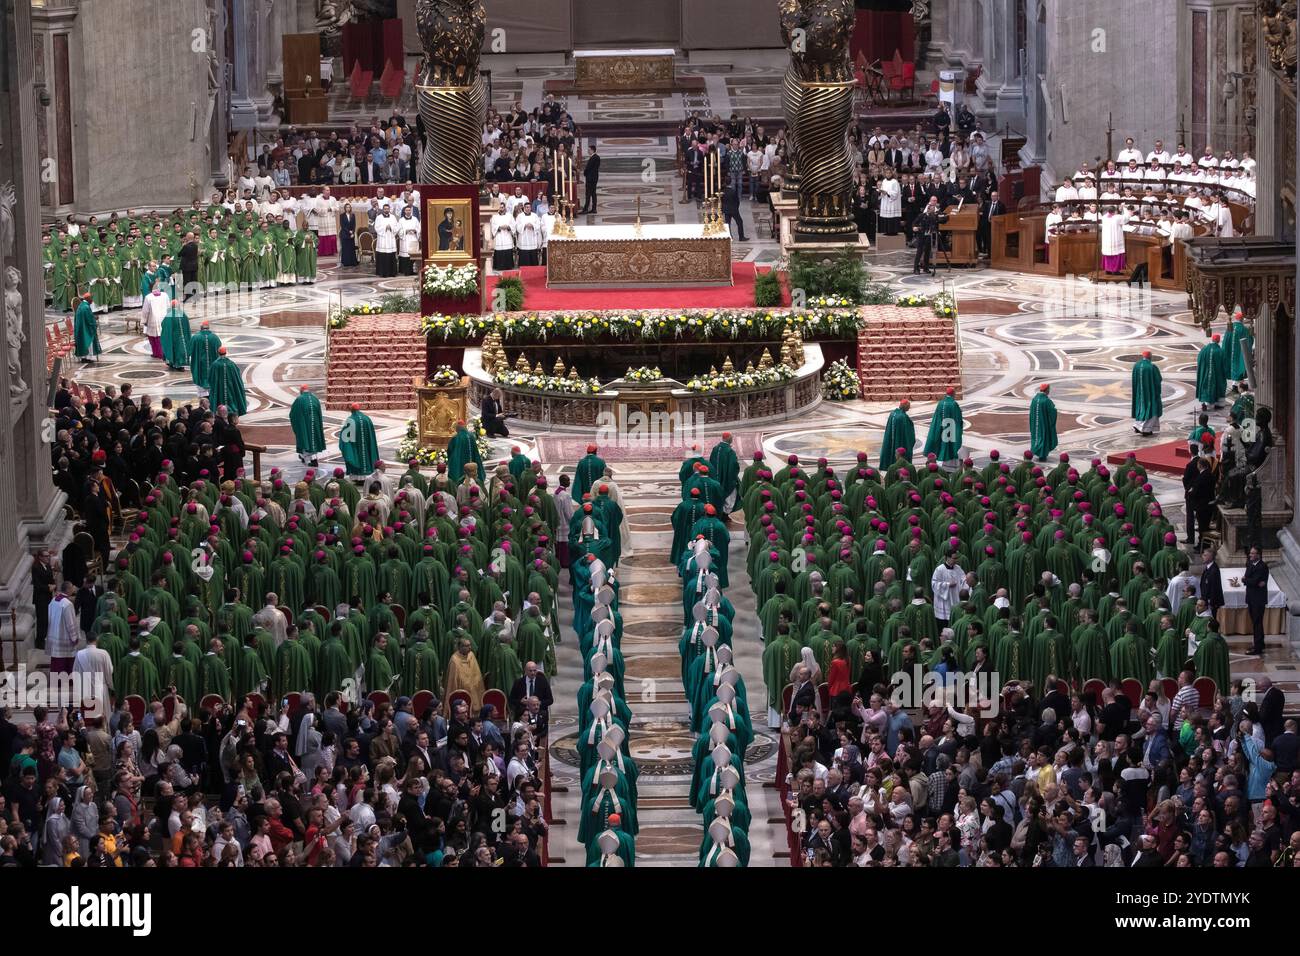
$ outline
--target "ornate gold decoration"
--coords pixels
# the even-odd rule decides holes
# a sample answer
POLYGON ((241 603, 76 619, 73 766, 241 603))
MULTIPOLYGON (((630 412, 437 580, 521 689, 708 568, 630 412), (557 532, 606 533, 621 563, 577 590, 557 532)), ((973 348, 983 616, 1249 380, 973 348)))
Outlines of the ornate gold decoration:
POLYGON ((794 226, 795 241, 856 241, 857 230, 850 213, 853 166, 848 139, 854 92, 849 46, 855 18, 853 0, 780 0, 780 23, 783 37, 791 51, 791 62, 783 83, 783 105, 787 122, 787 136, 799 198, 799 214, 794 226))
POLYGON ((484 42, 486 14, 482 0, 418 0, 416 7, 417 28, 424 51, 424 61, 416 85, 417 106, 426 132, 427 140, 420 166, 420 181, 433 184, 478 183, 482 176, 482 127, 486 117, 486 97, 479 71, 480 54, 484 42))
POLYGON ((562 357, 557 357, 552 370, 552 375, 559 377, 564 375, 566 371, 566 367, 562 357))
POLYGON ((772 368, 774 363, 769 349, 764 348, 759 361, 759 369, 764 370, 772 368))
POLYGON ((570 367, 568 375, 568 379, 572 381, 576 381, 580 379, 580 377, 575 366, 570 367))
POLYGON ((533 374, 540 376, 544 376, 545 372, 544 368, 541 362, 539 360, 533 370, 533 374))
POLYGON ((521 352, 517 358, 514 366, 516 371, 524 373, 528 373, 530 370, 530 366, 525 354, 521 352))
POLYGON ((1294 86, 1296 81, 1297 63, 1297 3, 1293 0, 1259 0, 1258 8, 1261 26, 1270 63, 1274 69, 1280 73, 1294 86))
POLYGON ((725 358, 722 370, 723 374, 728 374, 734 372, 734 366, 729 355, 725 357, 725 358))
POLYGON ((675 57, 671 55, 641 55, 637 56, 609 56, 575 57, 575 88, 608 91, 622 91, 639 89, 672 87, 675 82, 675 57))
POLYGON ((417 425, 421 447, 441 448, 446 446, 450 438, 454 435, 457 422, 468 418, 468 388, 466 384, 444 387, 435 387, 416 381, 415 386, 417 397, 417 425))
POLYGON ((548 248, 548 285, 590 285, 620 283, 643 285, 674 284, 731 285, 731 241, 729 235, 705 238, 575 239, 559 240, 553 235, 548 248))

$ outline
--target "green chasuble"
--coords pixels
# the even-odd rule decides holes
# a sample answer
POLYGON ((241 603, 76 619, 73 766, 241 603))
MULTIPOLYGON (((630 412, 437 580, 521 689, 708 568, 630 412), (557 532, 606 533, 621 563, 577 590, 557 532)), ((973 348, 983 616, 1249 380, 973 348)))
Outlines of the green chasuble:
POLYGON ((387 692, 393 682, 393 674, 391 664, 385 653, 377 648, 372 649, 365 668, 365 686, 368 692, 379 691, 387 692))
POLYGON ((1196 399, 1204 404, 1219 404, 1226 394, 1227 368, 1224 353, 1215 336, 1215 340, 1208 343, 1199 350, 1197 362, 1196 399))
POLYGON ((189 318, 179 304, 174 302, 171 306, 162 323, 162 340, 161 345, 165 362, 171 368, 181 369, 189 364, 189 344, 191 335, 189 318))
POLYGON ((340 450, 346 466, 346 473, 350 476, 368 476, 374 469, 379 456, 375 431, 372 420, 358 409, 354 409, 339 431, 340 450))
POLYGON ((350 660, 348 652, 343 643, 338 637, 330 636, 325 639, 321 646, 315 684, 317 696, 322 700, 328 692, 341 690, 345 680, 354 676, 355 670, 350 660))
POLYGON ((262 659, 255 648, 246 645, 235 650, 232 683, 235 705, 241 704, 248 695, 259 691, 263 679, 267 677, 262 659))
POLYGON ((323 421, 321 405, 318 398, 313 392, 304 389, 294 400, 290 409, 289 418, 294 435, 296 452, 300 455, 309 455, 313 457, 325 450, 326 446, 323 430, 323 421))
POLYGON ((1139 422, 1143 422, 1160 417, 1163 413, 1162 386, 1162 376, 1160 370, 1149 358, 1143 357, 1134 365, 1131 375, 1132 396, 1131 411, 1132 417, 1139 422))
POLYGON ((584 496, 603 477, 606 465, 604 461, 593 451, 589 451, 578 463, 575 470, 572 493, 572 499, 575 505, 580 505, 584 496))
POLYGON ((297 640, 291 639, 281 644, 276 652, 275 667, 273 678, 273 692, 278 699, 291 692, 305 692, 313 689, 311 656, 306 647, 297 640))
POLYGON ((408 647, 404 662, 403 682, 407 689, 413 692, 439 689, 443 687, 442 663, 433 644, 425 640, 420 640, 408 647))
POLYGON ((1107 639, 1101 629, 1094 624, 1077 627, 1073 636, 1073 642, 1077 673, 1081 681, 1093 679, 1110 680, 1110 657, 1107 639))
POLYGON ((735 451, 729 441, 720 441, 711 451, 709 464, 711 477, 721 485, 725 513, 735 507, 734 497, 738 492, 739 465, 735 451))
POLYGON ((1228 693, 1231 686, 1228 647, 1223 637, 1216 633, 1208 633, 1198 644, 1194 657, 1197 675, 1211 677, 1220 693, 1228 693))
POLYGON ((227 701, 231 701, 231 690, 230 673, 222 657, 208 651, 204 656, 199 667, 199 692, 200 700, 211 694, 217 694, 227 701))
POLYGON ((1036 460, 1043 461, 1057 446, 1057 409, 1046 391, 1039 391, 1031 401, 1029 411, 1030 448, 1036 460))
POLYGON ((1188 658, 1185 633, 1174 628, 1169 628, 1163 632, 1156 647, 1155 669, 1161 677, 1176 678, 1181 671, 1188 658))
POLYGON ((227 356, 219 354, 217 359, 212 364, 208 374, 207 387, 209 391, 209 399, 212 409, 224 404, 231 413, 242 417, 247 411, 247 402, 244 387, 239 369, 227 356))
POLYGON ((1123 681, 1130 678, 1138 680, 1144 687, 1148 686, 1154 675, 1149 649, 1144 639, 1132 633, 1126 633, 1111 646, 1111 678, 1123 681))
POLYGON ((171 655, 161 675, 161 684, 164 688, 175 686, 178 695, 189 705, 191 711, 196 712, 200 698, 198 694, 198 677, 196 667, 183 655, 171 655))
POLYGON ((789 677, 794 665, 801 660, 801 644, 787 634, 778 636, 768 642, 763 651, 762 658, 763 677, 768 690, 768 703, 771 708, 780 710, 781 706, 781 696, 785 686, 789 683, 789 677))
POLYGON ((454 434, 448 443, 447 450, 448 475, 452 482, 458 482, 464 477, 464 466, 470 462, 474 462, 478 470, 478 479, 481 481, 485 479, 483 463, 476 438, 470 431, 468 427, 458 424, 454 434))
POLYGON ((906 411, 900 406, 889 413, 881 445, 880 468, 887 469, 899 458, 911 463, 915 440, 915 432, 914 425, 906 411), (899 456, 898 449, 903 449, 903 453, 899 456))
POLYGON ((157 670, 152 661, 139 652, 130 652, 121 661, 113 676, 115 694, 121 698, 133 695, 137 695, 149 702, 159 695, 161 687, 157 670))
POLYGON ((950 394, 946 396, 938 402, 933 415, 924 448, 924 455, 934 454, 939 462, 948 462, 958 459, 962 443, 963 431, 963 419, 959 405, 950 394))
POLYGON ((74 333, 75 355, 79 358, 83 358, 95 356, 102 354, 98 333, 98 324, 91 303, 83 299, 77 307, 74 319, 74 333))
POLYGON ((204 326, 190 341, 190 366, 192 381, 200 389, 205 390, 209 388, 209 375, 211 367, 218 357, 221 344, 219 337, 204 326))
POLYGON ((1231 325, 1223 344, 1228 378, 1233 382, 1247 378, 1247 367, 1246 350, 1253 352, 1254 337, 1242 321, 1238 320, 1231 325))

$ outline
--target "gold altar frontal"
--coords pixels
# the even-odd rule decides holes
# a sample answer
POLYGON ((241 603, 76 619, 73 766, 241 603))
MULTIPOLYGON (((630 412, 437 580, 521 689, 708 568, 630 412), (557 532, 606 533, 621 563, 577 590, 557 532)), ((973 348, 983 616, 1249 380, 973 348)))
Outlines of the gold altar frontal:
POLYGON ((433 386, 416 377, 414 384, 417 397, 417 427, 420 444, 423 448, 445 448, 454 434, 458 422, 468 420, 468 399, 469 379, 463 376, 459 384, 447 386, 433 386))
POLYGON ((575 68, 574 89, 604 92, 673 88, 675 82, 675 50, 613 50, 575 51, 573 55, 575 68))
POLYGON ((554 287, 651 287, 728 286, 733 285, 730 234, 706 235, 700 224, 642 225, 639 236, 635 226, 576 226, 572 237, 550 236, 547 247, 547 285, 554 287))

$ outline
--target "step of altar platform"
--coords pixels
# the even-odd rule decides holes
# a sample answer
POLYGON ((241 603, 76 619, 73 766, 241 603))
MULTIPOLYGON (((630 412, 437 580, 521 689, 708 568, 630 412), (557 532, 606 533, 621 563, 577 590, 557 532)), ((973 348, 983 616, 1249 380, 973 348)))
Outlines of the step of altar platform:
POLYGON ((354 402, 365 409, 384 410, 414 409, 416 403, 413 381, 426 373, 426 338, 419 328, 419 316, 412 314, 384 314, 373 316, 352 316, 345 328, 330 331, 326 377, 326 409, 345 410, 354 402))
POLYGON ((938 401, 951 386, 960 398, 962 386, 957 326, 953 319, 935 316, 926 307, 877 306, 864 308, 858 344, 858 372, 864 399, 871 401, 896 401, 906 398, 916 401, 938 401))

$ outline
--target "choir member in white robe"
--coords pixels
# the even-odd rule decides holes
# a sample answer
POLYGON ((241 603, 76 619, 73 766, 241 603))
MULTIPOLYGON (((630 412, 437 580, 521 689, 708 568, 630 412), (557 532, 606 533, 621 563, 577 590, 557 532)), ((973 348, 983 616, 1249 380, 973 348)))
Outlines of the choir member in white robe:
POLYGON ((1217 235, 1222 238, 1230 238, 1235 236, 1235 232, 1231 208, 1226 200, 1219 198, 1212 208, 1214 212, 1214 224, 1217 228, 1217 235))
POLYGON ((1164 165, 1169 164, 1171 157, 1169 152, 1165 149, 1161 140, 1156 140, 1152 151, 1148 152, 1145 158, 1147 163, 1155 162, 1164 165))
POLYGON ((1061 204, 1055 204, 1046 218, 1045 225, 1045 241, 1049 244, 1053 241, 1056 236, 1058 228, 1064 220, 1061 204))
POLYGON ((551 212, 546 198, 543 194, 539 199, 536 213, 539 219, 541 240, 540 255, 540 265, 547 265, 547 249, 550 237, 554 229, 555 217, 551 212))
POLYGON ((260 201, 265 201, 275 188, 275 184, 269 170, 263 170, 261 174, 254 179, 254 196, 260 201))
POLYGON ((398 220, 393 216, 389 205, 384 202, 379 216, 374 220, 373 227, 376 239, 375 248, 376 276, 381 277, 392 277, 397 275, 398 232, 399 228, 398 220))
POLYGON ((170 303, 167 293, 160 288, 155 287, 154 291, 145 297, 143 307, 143 330, 149 341, 153 357, 162 360, 163 354, 161 344, 162 326, 163 320, 170 308, 170 303))
POLYGON ((541 222, 528 203, 518 207, 518 212, 515 218, 515 226, 520 267, 540 265, 541 233, 541 222))
POLYGON ((421 230, 420 221, 415 218, 412 207, 408 206, 403 210, 402 217, 398 221, 398 273, 404 275, 414 275, 414 262, 420 255, 420 236, 421 230))
POLYGON ((1126 265, 1125 236, 1124 227, 1126 220, 1125 215, 1116 213, 1113 207, 1109 207, 1102 213, 1101 224, 1101 248, 1103 269, 1109 274, 1118 274, 1124 272, 1126 265))
POLYGON ((340 207, 338 199, 331 195, 329 187, 325 187, 315 203, 316 223, 315 227, 318 237, 318 256, 333 256, 337 254, 338 232, 338 218, 340 207))
POLYGON ((284 219, 288 222, 290 231, 296 233, 299 227, 299 222, 298 218, 300 209, 300 200, 296 199, 292 194, 285 194, 282 198, 281 202, 284 219))
POLYGON ((1054 201, 1058 203, 1078 201, 1079 197, 1078 192, 1071 179, 1067 179, 1055 190, 1054 201))
POLYGON ((507 200, 503 199, 500 204, 498 213, 491 218, 489 228, 493 249, 493 269, 498 274, 515 269, 515 247, 514 220, 508 211, 507 200))
POLYGON ((1142 152, 1135 147, 1135 141, 1131 138, 1125 139, 1125 148, 1119 152, 1116 158, 1120 164, 1128 163, 1130 160, 1135 159, 1140 162, 1144 158, 1142 152))
POLYGON ((879 187, 879 197, 880 208, 879 215, 882 232, 886 235, 893 236, 898 234, 900 218, 902 214, 901 187, 892 169, 887 169, 879 187))
POLYGON ((255 194, 256 182, 252 174, 251 169, 245 169, 243 173, 239 178, 236 185, 237 191, 237 199, 242 200, 255 194))

